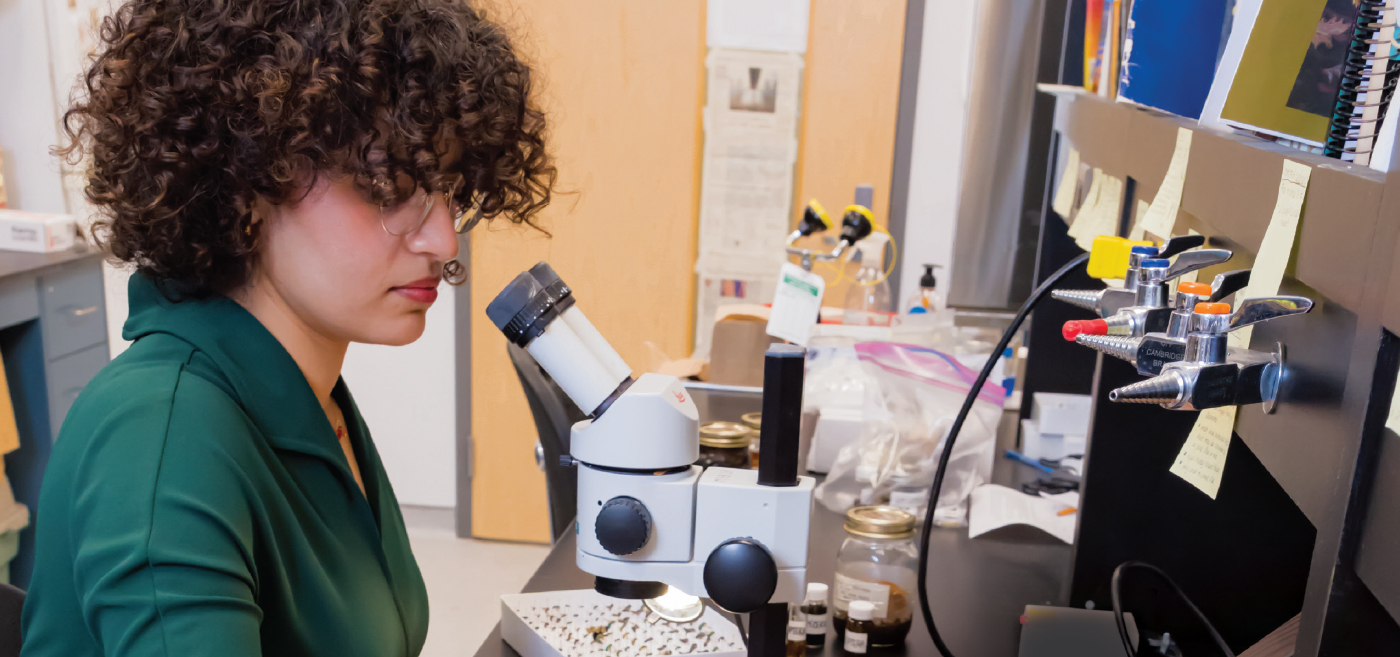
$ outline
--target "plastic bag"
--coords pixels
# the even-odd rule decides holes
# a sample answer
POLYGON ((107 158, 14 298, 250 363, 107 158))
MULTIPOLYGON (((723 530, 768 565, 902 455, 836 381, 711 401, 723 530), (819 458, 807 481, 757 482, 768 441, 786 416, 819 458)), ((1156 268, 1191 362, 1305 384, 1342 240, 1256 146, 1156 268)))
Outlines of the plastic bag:
MULTIPOLYGON (((842 449, 825 482, 814 493, 826 508, 841 513, 856 505, 885 504, 906 509, 922 520, 935 471, 948 433, 977 373, 943 352, 915 345, 881 342, 855 344, 855 350, 871 381, 865 388, 865 427, 858 441, 842 449)), ((972 490, 990 479, 995 449, 996 431, 1006 393, 1001 387, 989 381, 983 386, 955 444, 935 513, 935 523, 945 527, 965 525, 967 502, 972 490)))

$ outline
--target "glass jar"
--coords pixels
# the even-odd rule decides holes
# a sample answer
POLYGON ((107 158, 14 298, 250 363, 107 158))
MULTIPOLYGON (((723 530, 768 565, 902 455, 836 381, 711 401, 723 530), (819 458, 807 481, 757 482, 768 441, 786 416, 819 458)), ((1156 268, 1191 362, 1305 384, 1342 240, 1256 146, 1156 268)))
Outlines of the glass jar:
POLYGON ((741 424, 730 422, 714 422, 702 426, 699 431, 700 455, 696 464, 705 467, 717 466, 731 468, 746 469, 750 467, 749 445, 750 439, 748 428, 741 424))
POLYGON ((915 517, 906 511, 887 506, 863 506, 848 510, 845 525, 847 535, 838 553, 833 596, 833 624, 840 633, 844 631, 851 602, 859 600, 871 602, 875 607, 873 617, 874 627, 869 636, 871 646, 884 647, 902 645, 910 630, 915 606, 918 556, 914 541, 915 517))
POLYGON ((744 413, 741 417, 742 423, 750 430, 750 443, 749 447, 751 466, 756 469, 759 465, 760 437, 762 412, 744 413))

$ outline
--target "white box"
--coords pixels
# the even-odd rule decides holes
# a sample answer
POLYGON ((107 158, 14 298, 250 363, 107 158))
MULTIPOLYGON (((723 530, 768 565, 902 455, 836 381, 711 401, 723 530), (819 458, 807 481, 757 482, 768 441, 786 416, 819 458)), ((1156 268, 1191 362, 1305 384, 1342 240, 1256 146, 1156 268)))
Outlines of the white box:
POLYGON ((842 448, 857 441, 864 430, 865 424, 862 409, 823 409, 816 422, 807 461, 807 471, 823 474, 829 473, 835 462, 842 448))
POLYGON ((1068 456, 1084 454, 1087 442, 1085 435, 1062 435, 1042 432, 1035 419, 1024 419, 1022 423, 1022 444, 1021 453, 1028 458, 1060 460, 1068 456))
POLYGON ((1070 435, 1087 435, 1091 416, 1092 398, 1088 395, 1053 393, 1034 393, 1031 417, 1038 422, 1040 431, 1045 434, 1070 435))
MULTIPOLYGON (((573 620, 571 615, 567 626, 552 625, 548 630, 558 629, 559 633, 546 639, 527 622, 536 613, 547 612, 557 606, 590 609, 595 605, 605 607, 610 604, 616 609, 626 608, 628 612, 643 612, 642 603, 606 597, 591 590, 566 591, 505 595, 501 596, 501 618, 500 627, 502 639, 523 657, 576 657, 593 653, 583 650, 570 650, 568 633, 578 634, 592 626, 606 626, 608 621, 602 616, 573 620)), ((735 650, 685 653, 715 657, 746 657, 743 641, 736 626, 711 607, 707 607, 701 617, 692 623, 674 625, 661 619, 656 625, 663 628, 688 630, 687 635, 693 638, 707 632, 714 632, 715 636, 707 640, 711 643, 734 646, 735 650)), ((616 650, 605 653, 619 657, 637 654, 623 650, 616 650)), ((597 652, 603 653, 606 645, 607 636, 597 652)))
POLYGON ((70 215, 44 214, 13 210, 0 209, 0 249, 18 251, 45 253, 66 250, 73 247, 76 239, 76 226, 74 218, 70 215))

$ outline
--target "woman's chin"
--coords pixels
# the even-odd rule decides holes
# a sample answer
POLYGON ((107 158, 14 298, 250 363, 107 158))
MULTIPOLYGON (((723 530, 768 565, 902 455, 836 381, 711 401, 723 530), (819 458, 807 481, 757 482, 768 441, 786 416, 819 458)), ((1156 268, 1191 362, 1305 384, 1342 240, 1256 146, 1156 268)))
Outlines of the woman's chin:
POLYGON ((426 317, 424 313, 411 313, 389 320, 381 320, 373 326, 361 326, 358 337, 352 341, 356 342, 392 346, 401 346, 409 344, 419 339, 425 331, 426 317))

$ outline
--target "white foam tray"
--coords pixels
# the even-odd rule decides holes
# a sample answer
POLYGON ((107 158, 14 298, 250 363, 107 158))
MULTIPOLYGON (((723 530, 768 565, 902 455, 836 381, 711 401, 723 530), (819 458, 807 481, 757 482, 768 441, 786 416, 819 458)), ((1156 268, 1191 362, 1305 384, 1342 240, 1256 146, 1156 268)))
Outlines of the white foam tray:
MULTIPOLYGON (((523 657, 577 657, 595 653, 571 649, 568 645, 572 639, 564 638, 570 633, 593 624, 585 618, 559 627, 542 628, 548 636, 544 636, 529 625, 526 619, 558 605, 590 608, 594 605, 623 607, 640 613, 643 609, 642 602, 621 600, 607 597, 590 590, 563 591, 505 595, 501 596, 501 637, 523 657)), ((705 625, 704 632, 714 632, 721 640, 715 642, 723 644, 725 640, 738 650, 711 649, 693 652, 673 651, 672 655, 704 655, 708 657, 746 657, 742 639, 737 627, 714 609, 707 607, 702 617, 693 623, 668 625, 666 620, 658 620, 658 625, 698 632, 701 624, 705 625)), ((660 655, 662 650, 649 653, 618 647, 607 654, 622 657, 637 655, 660 655)))

